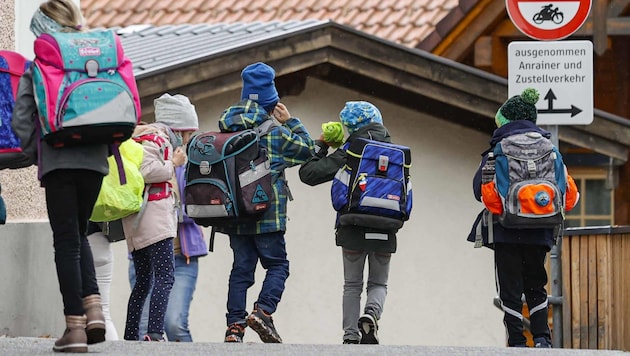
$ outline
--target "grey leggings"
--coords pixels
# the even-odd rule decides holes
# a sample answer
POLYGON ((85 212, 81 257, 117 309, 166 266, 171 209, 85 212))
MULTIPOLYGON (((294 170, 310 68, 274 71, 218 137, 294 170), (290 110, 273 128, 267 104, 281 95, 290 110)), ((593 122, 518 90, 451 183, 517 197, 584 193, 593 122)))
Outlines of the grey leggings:
POLYGON ((364 278, 363 273, 367 257, 368 263, 367 292, 367 297, 363 313, 370 313, 378 320, 381 316, 387 292, 387 285, 391 254, 382 254, 371 252, 355 251, 343 249, 343 253, 344 280, 343 301, 343 320, 344 340, 360 340, 360 335, 357 323, 361 313, 361 296, 363 289, 364 278))

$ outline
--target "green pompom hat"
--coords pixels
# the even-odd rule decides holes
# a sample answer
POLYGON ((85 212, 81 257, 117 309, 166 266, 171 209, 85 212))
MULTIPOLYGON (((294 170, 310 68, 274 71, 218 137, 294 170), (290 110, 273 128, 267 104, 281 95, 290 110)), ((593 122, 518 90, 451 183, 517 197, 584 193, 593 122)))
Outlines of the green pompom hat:
POLYGON ((537 117, 537 109, 535 105, 538 101, 540 94, 535 88, 526 88, 520 95, 516 95, 508 99, 498 110, 495 117, 495 121, 498 128, 510 122, 520 120, 527 120, 536 123, 537 117))

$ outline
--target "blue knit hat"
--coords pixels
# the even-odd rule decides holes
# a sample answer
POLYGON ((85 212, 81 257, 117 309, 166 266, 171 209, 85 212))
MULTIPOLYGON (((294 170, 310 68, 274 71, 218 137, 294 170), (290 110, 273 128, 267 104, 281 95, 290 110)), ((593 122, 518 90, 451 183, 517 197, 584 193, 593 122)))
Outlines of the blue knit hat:
POLYGON ((279 100, 279 96, 274 83, 275 73, 274 69, 265 63, 257 62, 244 68, 241 74, 243 82, 243 86, 241 94, 241 100, 248 99, 256 102, 268 112, 272 111, 279 100))
POLYGON ((347 129, 349 134, 351 134, 355 131, 371 123, 383 123, 382 116, 377 107, 366 101, 348 101, 340 113, 340 120, 347 129))

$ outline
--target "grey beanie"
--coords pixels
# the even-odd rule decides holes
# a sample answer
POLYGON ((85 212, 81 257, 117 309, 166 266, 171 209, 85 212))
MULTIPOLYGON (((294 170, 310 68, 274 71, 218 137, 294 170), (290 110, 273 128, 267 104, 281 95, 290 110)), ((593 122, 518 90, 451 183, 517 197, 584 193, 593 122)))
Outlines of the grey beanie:
POLYGON ((154 100, 155 114, 155 121, 166 125, 174 131, 196 131, 199 127, 197 114, 195 110, 195 106, 191 103, 188 97, 178 94, 172 96, 166 93, 154 100))

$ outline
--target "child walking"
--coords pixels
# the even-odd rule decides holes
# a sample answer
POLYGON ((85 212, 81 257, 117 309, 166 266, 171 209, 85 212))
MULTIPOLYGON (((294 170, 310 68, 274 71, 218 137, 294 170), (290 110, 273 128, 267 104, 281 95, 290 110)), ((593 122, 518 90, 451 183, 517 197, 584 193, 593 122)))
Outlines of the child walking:
POLYGON ((173 238, 177 235, 178 212, 177 184, 175 176, 175 168, 186 164, 186 155, 180 143, 181 137, 175 134, 169 124, 187 118, 181 113, 195 110, 186 96, 165 94, 154 100, 156 123, 138 126, 134 132, 134 139, 143 143, 144 155, 140 169, 147 187, 145 194, 146 203, 140 212, 124 218, 123 223, 128 249, 131 254, 134 264, 136 280, 129 298, 124 336, 124 340, 139 340, 139 325, 145 301, 150 292, 149 315, 147 334, 143 336, 145 341, 163 341, 165 315, 171 290, 174 283, 174 267, 173 238))

